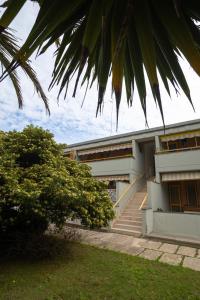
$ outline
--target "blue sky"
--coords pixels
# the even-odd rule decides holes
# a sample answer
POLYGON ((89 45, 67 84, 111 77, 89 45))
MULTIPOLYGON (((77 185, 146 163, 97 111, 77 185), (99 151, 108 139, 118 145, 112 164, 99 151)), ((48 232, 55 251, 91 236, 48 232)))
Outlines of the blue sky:
MULTIPOLYGON (((96 138, 143 129, 145 128, 145 121, 139 101, 138 95, 136 90, 133 102, 133 107, 128 108, 126 101, 125 94, 123 91, 118 130, 116 133, 116 118, 114 97, 111 99, 111 84, 110 82, 105 97, 105 102, 103 114, 97 118, 95 118, 97 98, 97 86, 94 84, 93 88, 88 91, 83 107, 81 105, 85 91, 84 87, 78 89, 76 97, 72 99, 74 80, 72 80, 66 100, 61 96, 58 104, 57 99, 58 88, 54 88, 51 92, 48 92, 48 86, 50 82, 53 65, 53 55, 55 48, 52 48, 45 54, 35 59, 35 56, 31 58, 31 62, 49 99, 49 104, 51 111, 51 116, 47 115, 43 104, 37 95, 29 81, 23 73, 20 73, 21 83, 24 99, 24 109, 19 111, 16 96, 9 79, 4 80, 0 85, 0 130, 20 130, 29 124, 38 125, 53 132, 55 138, 58 142, 73 143, 96 138)), ((170 99, 162 86, 161 89, 166 124, 170 124, 183 121, 200 118, 200 80, 187 63, 182 61, 182 65, 191 89, 191 93, 196 112, 195 113, 186 98, 182 93, 177 97, 174 91, 171 91, 172 99, 170 99)), ((34 20, 37 13, 37 5, 29 2, 24 7, 20 14, 10 26, 16 30, 16 36, 20 37, 20 44, 25 39, 34 20)), ((147 110, 149 127, 162 126, 162 120, 158 109, 155 104, 149 87, 148 86, 147 97, 147 110)), ((0 0, 0 3, 4 2, 0 0)))

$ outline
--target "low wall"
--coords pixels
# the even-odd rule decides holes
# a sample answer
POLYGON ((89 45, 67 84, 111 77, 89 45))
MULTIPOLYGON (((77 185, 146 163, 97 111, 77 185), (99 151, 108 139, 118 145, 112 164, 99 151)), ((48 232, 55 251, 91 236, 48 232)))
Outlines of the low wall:
POLYGON ((124 192, 128 187, 129 185, 130 187, 130 184, 126 182, 122 182, 118 181, 116 184, 116 200, 120 199, 119 198, 124 192))
MULTIPOLYGON (((157 233, 160 234, 187 237, 196 238, 200 238, 200 214, 190 213, 179 213, 153 212, 153 233, 157 233)), ((147 234, 149 233, 151 232, 147 232, 147 234)))
POLYGON ((142 231, 143 235, 148 234, 150 234, 153 230, 153 210, 150 208, 148 208, 143 210, 144 213, 143 214, 142 231))
POLYGON ((169 202, 168 198, 167 185, 163 183, 162 184, 156 183, 152 181, 148 181, 147 184, 148 199, 147 206, 148 208, 152 208, 154 212, 155 211, 158 209, 162 209, 164 211, 168 211, 169 209, 169 202))

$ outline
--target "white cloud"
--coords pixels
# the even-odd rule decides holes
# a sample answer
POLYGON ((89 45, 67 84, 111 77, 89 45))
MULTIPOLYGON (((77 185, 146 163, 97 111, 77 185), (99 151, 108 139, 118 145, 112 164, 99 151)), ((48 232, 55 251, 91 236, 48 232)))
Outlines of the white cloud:
MULTIPOLYGON (((16 97, 11 84, 8 79, 1 83, 0 103, 1 107, 0 114, 0 129, 5 130, 10 130, 15 129, 20 130, 25 126, 30 123, 41 126, 52 131, 57 141, 70 143, 112 135, 114 134, 137 130, 145 128, 145 121, 137 93, 136 91, 133 101, 133 107, 129 108, 127 106, 125 92, 123 92, 119 120, 118 132, 116 132, 116 118, 114 98, 111 100, 111 84, 105 96, 105 102, 103 114, 97 118, 95 118, 97 98, 97 92, 95 84, 92 89, 88 91, 83 108, 80 107, 84 96, 85 89, 77 89, 76 99, 72 98, 74 80, 70 85, 67 99, 60 98, 59 105, 57 99, 58 88, 54 88, 52 91, 48 92, 48 86, 50 82, 53 65, 52 60, 54 48, 51 48, 47 54, 38 57, 35 61, 35 57, 32 58, 32 64, 37 72, 39 78, 48 96, 51 113, 50 118, 46 113, 43 104, 34 91, 32 86, 24 74, 20 72, 22 87, 24 98, 24 110, 18 110, 16 97)), ((195 114, 186 98, 182 93, 178 98, 172 89, 172 101, 162 86, 161 91, 166 124, 200 118, 200 101, 199 85, 200 81, 197 75, 191 69, 185 61, 182 65, 190 86, 196 112, 195 114)), ((37 8, 36 4, 28 3, 17 18, 12 26, 17 29, 17 33, 23 40, 28 35, 29 29, 35 18, 37 12, 37 8)), ((162 126, 161 115, 156 107, 149 87, 147 94, 147 108, 149 127, 162 126)))

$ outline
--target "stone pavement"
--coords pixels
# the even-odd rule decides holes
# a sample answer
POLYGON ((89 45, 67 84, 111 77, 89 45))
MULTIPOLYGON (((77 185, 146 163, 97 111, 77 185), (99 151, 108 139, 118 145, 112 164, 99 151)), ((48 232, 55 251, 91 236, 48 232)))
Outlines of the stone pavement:
POLYGON ((138 238, 131 236, 124 235, 116 233, 112 233, 99 231, 94 231, 82 229, 76 229, 80 236, 81 242, 99 247, 116 251, 129 254, 135 256, 139 256, 143 258, 151 260, 155 260, 172 265, 181 265, 200 272, 200 249, 195 248, 186 246, 181 246, 177 244, 173 244, 165 243, 158 241, 153 241, 146 238, 138 238))

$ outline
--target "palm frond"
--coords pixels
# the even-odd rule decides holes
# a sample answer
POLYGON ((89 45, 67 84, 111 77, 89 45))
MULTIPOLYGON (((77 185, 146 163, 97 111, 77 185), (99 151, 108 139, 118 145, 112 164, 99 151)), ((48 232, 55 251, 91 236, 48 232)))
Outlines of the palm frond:
MULTIPOLYGON (((0 33, 0 62, 3 67, 4 70, 8 69, 13 58, 16 54, 19 49, 17 45, 17 41, 15 37, 7 30, 4 30, 4 31, 0 33)), ((43 101, 47 111, 50 115, 50 112, 48 104, 48 100, 45 94, 37 77, 35 72, 27 61, 22 60, 20 63, 21 68, 25 73, 31 81, 39 96, 43 101)), ((20 80, 15 70, 14 71, 9 73, 9 76, 12 82, 17 95, 19 106, 21 109, 23 106, 23 99, 20 84, 20 80)))
MULTIPOLYGON (((13 71, 9 76, 11 80, 15 90, 18 101, 19 108, 22 108, 23 106, 23 98, 20 85, 20 82, 16 71, 13 71)), ((0 45, 0 63, 3 68, 8 68, 8 67, 10 63, 9 59, 7 58, 5 53, 2 50, 0 45)))
MULTIPOLYGON (((131 105, 133 97, 134 81, 138 90, 142 107, 146 119, 146 85, 145 70, 149 81, 153 97, 160 110, 164 123, 164 116, 159 86, 158 71, 169 95, 171 86, 178 92, 182 89, 192 104, 189 87, 179 62, 179 56, 183 55, 200 77, 200 30, 198 24, 200 20, 200 0, 167 0, 163 1, 157 0, 104 0, 100 1, 94 0, 73 0, 69 1, 55 0, 39 0, 40 7, 37 17, 29 35, 21 49, 15 53, 13 61, 6 70, 8 74, 27 61, 34 51, 39 49, 41 55, 60 38, 60 42, 56 51, 56 59, 50 88, 58 84, 60 88, 59 95, 62 91, 66 92, 70 81, 77 70, 77 77, 73 95, 75 95, 80 79, 81 83, 88 82, 90 87, 97 78, 98 88, 98 97, 97 110, 100 112, 109 78, 109 72, 112 76, 112 87, 115 95, 117 116, 121 99, 122 83, 125 79, 127 102, 131 105)), ((11 1, 7 1, 7 8, 0 22, 2 28, 12 20, 16 15, 24 1, 11 1), (16 4, 16 11, 12 10, 16 4)))

